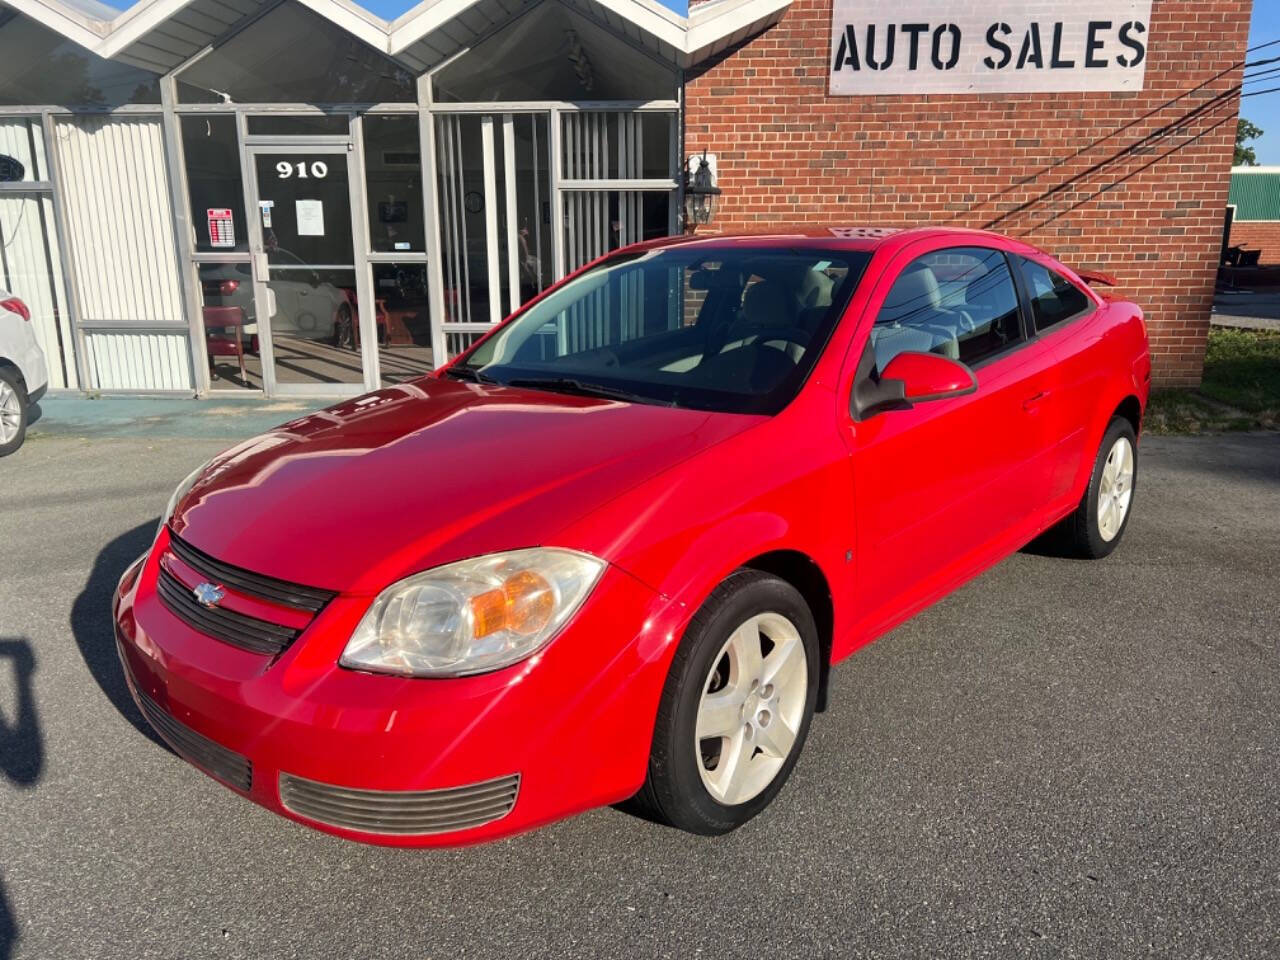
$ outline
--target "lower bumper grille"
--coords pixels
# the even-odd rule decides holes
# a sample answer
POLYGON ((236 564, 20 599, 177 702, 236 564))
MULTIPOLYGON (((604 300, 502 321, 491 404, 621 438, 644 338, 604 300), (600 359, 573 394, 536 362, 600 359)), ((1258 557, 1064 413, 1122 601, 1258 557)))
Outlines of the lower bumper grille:
POLYGON ((251 786, 252 774, 250 761, 243 756, 205 737, 183 724, 160 707, 138 688, 138 697, 143 714, 151 725, 184 759, 237 789, 248 792, 251 786))
POLYGON ((282 805, 292 812, 324 824, 367 833, 408 835, 450 832, 479 826, 502 818, 513 809, 518 794, 520 778, 518 774, 460 787, 426 791, 382 791, 340 787, 308 780, 282 772, 278 778, 282 805))

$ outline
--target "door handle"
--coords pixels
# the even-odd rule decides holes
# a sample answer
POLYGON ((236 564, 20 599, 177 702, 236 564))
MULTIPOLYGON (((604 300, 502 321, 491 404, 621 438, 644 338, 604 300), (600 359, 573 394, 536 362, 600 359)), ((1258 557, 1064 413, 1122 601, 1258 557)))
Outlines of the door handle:
POLYGON ((1025 411, 1030 411, 1034 409, 1049 396, 1049 391, 1042 391, 1024 400, 1022 406, 1025 411))

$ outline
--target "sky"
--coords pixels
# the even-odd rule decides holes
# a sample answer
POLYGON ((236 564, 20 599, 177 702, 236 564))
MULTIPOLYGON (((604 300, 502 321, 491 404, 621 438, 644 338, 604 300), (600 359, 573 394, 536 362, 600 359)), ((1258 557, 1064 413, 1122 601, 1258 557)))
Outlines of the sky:
MULTIPOLYGON (((1240 115, 1264 130, 1264 136, 1250 144, 1255 150, 1259 165, 1280 165, 1280 91, 1253 96, 1249 95, 1251 91, 1269 90, 1280 86, 1280 73, 1251 83, 1246 79, 1240 115)), ((1280 3, 1275 0, 1254 0, 1253 16, 1249 41, 1250 48, 1280 40, 1280 3)), ((1248 63, 1280 56, 1280 41, 1273 46, 1254 51, 1248 55, 1248 63)), ((1271 69, 1280 64, 1270 64, 1255 69, 1259 71, 1271 69)))

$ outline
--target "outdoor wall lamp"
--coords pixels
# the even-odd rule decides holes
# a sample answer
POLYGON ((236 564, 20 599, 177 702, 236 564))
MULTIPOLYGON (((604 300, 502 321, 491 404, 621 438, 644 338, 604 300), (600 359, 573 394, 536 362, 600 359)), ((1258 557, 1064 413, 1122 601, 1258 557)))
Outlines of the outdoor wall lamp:
POLYGON ((715 185, 715 177, 711 170, 705 150, 695 171, 691 176, 687 163, 684 176, 685 206, 685 225, 706 225, 712 221, 722 190, 715 185))

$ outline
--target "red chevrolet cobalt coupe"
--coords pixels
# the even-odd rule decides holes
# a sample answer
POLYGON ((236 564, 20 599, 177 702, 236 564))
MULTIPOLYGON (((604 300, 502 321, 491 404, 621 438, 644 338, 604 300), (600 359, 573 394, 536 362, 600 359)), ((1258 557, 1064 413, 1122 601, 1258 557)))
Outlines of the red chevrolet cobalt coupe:
POLYGON ((176 489, 151 550, 123 575, 113 607, 121 661, 142 712, 177 753, 250 799, 302 823, 360 841, 437 846, 490 839, 630 797, 660 820, 702 834, 726 833, 760 812, 780 792, 827 697, 829 667, 1052 527, 1065 547, 1098 558, 1116 548, 1130 514, 1150 364, 1142 311, 1094 292, 1086 278, 1026 244, 980 231, 823 229, 751 237, 659 240, 618 250, 555 285, 438 372, 302 418, 220 454, 176 489))

